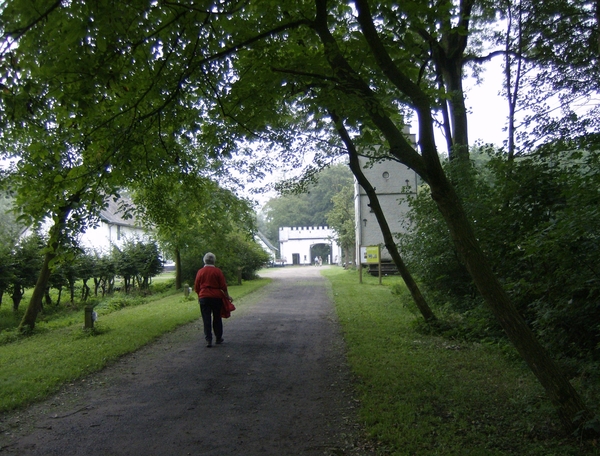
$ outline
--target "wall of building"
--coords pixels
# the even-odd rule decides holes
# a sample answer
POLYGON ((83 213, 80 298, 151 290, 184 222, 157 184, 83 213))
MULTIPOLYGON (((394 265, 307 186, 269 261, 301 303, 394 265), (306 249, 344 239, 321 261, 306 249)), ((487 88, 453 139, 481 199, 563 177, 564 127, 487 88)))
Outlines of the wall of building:
POLYGON ((318 244, 328 244, 331 248, 331 257, 326 261, 330 263, 336 263, 340 261, 341 257, 341 249, 336 240, 333 230, 325 226, 319 227, 279 227, 280 257, 284 264, 290 265, 294 264, 294 258, 298 259, 296 264, 305 265, 309 265, 314 263, 314 258, 311 257, 311 246, 318 244))
POLYGON ((88 229, 85 233, 81 234, 80 241, 81 246, 99 253, 109 253, 112 246, 120 247, 128 240, 138 239, 146 241, 150 240, 150 236, 140 227, 110 224, 102 220, 98 227, 88 229))
MULTIPOLYGON (((364 157, 360 157, 361 166, 366 177, 375 189, 382 209, 392 233, 401 232, 405 230, 403 226, 404 216, 408 210, 407 196, 416 194, 419 182, 417 174, 404 165, 392 160, 386 160, 375 163, 371 166, 365 166, 369 160, 364 157)), ((355 181, 355 222, 356 226, 357 258, 361 258, 360 253, 360 247, 371 246, 383 244, 383 236, 375 215, 369 207, 369 201, 365 190, 355 181)), ((382 260, 391 262, 391 257, 386 249, 382 247, 382 260)))

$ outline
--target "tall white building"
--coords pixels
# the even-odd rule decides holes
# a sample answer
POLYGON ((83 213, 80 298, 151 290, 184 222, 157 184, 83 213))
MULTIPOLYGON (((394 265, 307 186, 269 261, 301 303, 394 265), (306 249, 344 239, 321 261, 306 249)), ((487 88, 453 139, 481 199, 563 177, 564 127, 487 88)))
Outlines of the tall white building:
MULTIPOLYGON (((404 231, 402 224, 405 215, 409 208, 407 201, 408 195, 416 195, 419 183, 419 178, 417 174, 405 165, 388 159, 369 164, 369 159, 365 157, 359 157, 360 165, 365 176, 374 188, 392 234, 404 231)), ((381 259, 383 263, 392 261, 390 254, 383 246, 383 236, 375 215, 369 205, 369 200, 365 191, 355 179, 355 215, 356 237, 356 259, 360 258, 362 263, 366 263, 364 256, 366 246, 382 245, 381 259)), ((414 137, 410 139, 414 142, 414 137)))

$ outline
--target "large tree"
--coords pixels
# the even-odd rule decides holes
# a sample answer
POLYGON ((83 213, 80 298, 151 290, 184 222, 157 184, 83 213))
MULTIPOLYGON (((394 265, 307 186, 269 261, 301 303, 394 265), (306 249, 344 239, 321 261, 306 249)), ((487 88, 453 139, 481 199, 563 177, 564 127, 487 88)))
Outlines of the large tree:
POLYGON ((111 3, 15 2, 2 4, 3 43, 0 64, 3 75, 0 97, 3 155, 17 157, 8 173, 7 182, 16 195, 16 203, 28 224, 35 225, 45 220, 52 220, 44 264, 21 326, 23 330, 33 329, 52 267, 61 247, 76 233, 95 223, 108 198, 118 196, 120 189, 151 174, 195 173, 208 167, 219 168, 219 160, 232 145, 219 140, 220 147, 206 159, 196 161, 198 146, 203 136, 214 139, 216 135, 209 122, 197 123, 206 107, 201 101, 203 90, 219 82, 208 71, 191 86, 188 75, 198 68, 190 64, 193 59, 200 58, 205 50, 197 36, 206 26, 208 12, 175 7, 163 9, 145 2, 129 2, 115 9, 111 3), (191 29, 196 37, 190 43, 184 36, 191 29))
POLYGON ((219 187, 216 182, 204 176, 180 173, 173 175, 148 176, 148 179, 133 182, 133 198, 137 206, 137 211, 140 218, 155 234, 163 247, 174 259, 176 270, 175 285, 178 290, 183 286, 182 261, 182 253, 197 245, 201 245, 214 231, 224 239, 229 231, 243 232, 250 237, 255 230, 251 207, 247 200, 239 198, 232 192, 219 187))
MULTIPOLYGON (((364 126, 374 129, 383 137, 388 156, 414 169, 430 187, 432 197, 445 221, 457 251, 484 299, 521 355, 545 388, 565 427, 572 429, 585 421, 589 414, 582 400, 553 360, 549 357, 511 301, 478 243, 470 218, 463 207, 451 181, 468 179, 468 134, 461 81, 470 28, 476 16, 475 2, 466 0, 458 5, 448 4, 431 6, 418 2, 399 5, 383 2, 355 1, 356 17, 351 9, 340 3, 315 0, 313 11, 305 4, 295 9, 298 16, 289 17, 289 10, 282 6, 271 13, 277 23, 287 23, 291 26, 281 38, 285 45, 274 37, 270 49, 265 45, 253 49, 239 61, 239 73, 262 81, 268 71, 276 73, 268 86, 279 85, 283 100, 292 110, 301 104, 306 114, 302 128, 312 118, 313 126, 333 112, 340 119, 335 122, 340 131, 347 129, 355 131, 364 126), (441 167, 434 129, 437 110, 445 114, 445 129, 450 138, 450 156, 457 161, 456 172, 449 178, 441 167), (419 149, 415 148, 402 133, 403 114, 409 111, 415 112, 418 123, 419 149), (303 23, 299 28, 293 17, 303 17, 303 23)), ((236 82, 244 96, 249 97, 243 78, 236 82)), ((366 136, 355 133, 357 145, 365 145, 366 136)), ((235 114, 244 111, 236 106, 235 114)), ((265 108, 265 117, 272 114, 265 108)), ((278 125, 271 117, 271 125, 278 125)))
POLYGON ((44 165, 46 158, 65 173, 53 174, 54 168, 43 167, 54 197, 72 187, 53 213, 61 233, 72 212, 91 200, 91 189, 76 178, 86 175, 91 183, 133 180, 140 165, 159 171, 169 164, 191 163, 178 142, 192 132, 210 145, 208 155, 218 158, 235 146, 235 139, 243 136, 280 145, 285 160, 298 160, 309 147, 322 150, 336 132, 348 131, 357 151, 370 143, 374 135, 384 139, 387 155, 416 171, 428 186, 459 254, 478 289, 508 335, 548 393, 566 427, 572 430, 590 416, 580 398, 535 338, 511 302, 482 251, 453 184, 468 179, 468 129, 462 80, 469 39, 495 15, 494 3, 472 0, 456 2, 401 2, 357 0, 352 3, 324 0, 227 2, 219 4, 127 2, 118 11, 105 3, 42 3, 32 10, 28 1, 16 0, 5 5, 3 23, 19 43, 7 47, 11 55, 1 60, 8 73, 2 108, 18 133, 15 144, 29 152, 24 163, 44 165), (457 163, 456 172, 447 177, 440 163, 434 130, 439 117, 446 135, 448 154, 457 163), (402 133, 406 117, 413 113, 418 124, 418 149, 402 133))

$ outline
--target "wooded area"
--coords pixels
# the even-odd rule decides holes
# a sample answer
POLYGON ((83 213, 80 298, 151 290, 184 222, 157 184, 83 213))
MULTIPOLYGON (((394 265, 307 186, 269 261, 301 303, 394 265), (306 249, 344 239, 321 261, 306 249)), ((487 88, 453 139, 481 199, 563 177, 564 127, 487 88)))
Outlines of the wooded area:
MULTIPOLYGON (((196 196, 203 183, 189 184, 188 179, 234 184, 235 170, 256 181, 279 164, 305 168, 305 177, 345 155, 363 154, 379 143, 374 160, 388 158, 404 164, 420 174, 431 202, 415 209, 416 230, 435 229, 431 245, 409 253, 411 266, 427 281, 432 257, 423 255, 446 234, 454 258, 439 266, 446 273, 458 273, 463 280, 450 283, 477 293, 545 389, 567 431, 598 432, 592 404, 587 406, 550 350, 551 331, 543 338, 533 314, 563 320, 558 306, 573 312, 585 301, 587 332, 597 340, 599 332, 597 260, 587 258, 587 273, 572 279, 554 299, 547 299, 557 276, 566 276, 567 254, 597 243, 597 224, 566 228, 581 207, 571 189, 588 196, 582 213, 593 212, 598 196, 593 169, 598 137, 597 92, 599 43, 597 3, 581 1, 521 2, 464 0, 457 2, 326 1, 127 2, 116 8, 110 3, 13 0, 2 4, 2 92, 0 100, 3 156, 13 160, 2 181, 15 193, 18 209, 29 224, 52 218, 44 263, 30 306, 39 306, 53 264, 66 238, 92 224, 106 199, 131 186, 151 202, 161 195, 181 194, 189 211, 229 212, 230 205, 215 202, 212 191, 196 196), (463 86, 466 75, 494 57, 504 60, 504 92, 509 108, 506 145, 482 179, 474 170, 463 86), (553 253, 560 236, 551 224, 565 223, 560 232, 582 233, 562 254, 553 253), (484 239, 480 230, 501 214, 504 229, 484 239), (549 210, 542 202, 549 192, 560 201, 565 212, 549 210), (412 123, 418 131, 416 147, 403 134, 403 126, 412 123), (485 211, 479 201, 481 187, 489 188, 494 197, 485 211), (545 167, 571 171, 582 159, 590 162, 569 174, 543 172, 545 167), (523 188, 540 190, 515 203, 514 198, 523 188), (446 142, 439 145, 435 132, 440 126, 446 142), (538 229, 556 241, 543 243, 538 229), (546 162, 536 160, 543 152, 546 162)), ((179 225, 170 225, 174 217, 156 209, 154 219, 179 252, 179 225)), ((587 351, 593 369, 585 374, 597 377, 598 343, 587 351)), ((228 232, 204 217, 208 231, 228 232)), ((428 284, 444 295, 443 281, 428 284)), ((399 270, 404 258, 395 257, 399 270)), ((34 321, 23 321, 32 330, 34 321)))

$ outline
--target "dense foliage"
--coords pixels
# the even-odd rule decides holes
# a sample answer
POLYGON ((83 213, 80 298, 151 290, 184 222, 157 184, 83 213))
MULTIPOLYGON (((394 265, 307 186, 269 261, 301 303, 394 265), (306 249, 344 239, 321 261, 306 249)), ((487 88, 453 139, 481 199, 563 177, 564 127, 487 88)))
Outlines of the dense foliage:
MULTIPOLYGON (((567 430, 573 430, 592 416, 583 401, 537 340, 506 291, 515 294, 514 277, 487 260, 494 246, 502 244, 510 260, 524 266, 528 255, 512 253, 513 243, 486 242, 482 234, 497 214, 474 216, 481 207, 464 208, 458 193, 470 207, 484 183, 469 177, 468 111, 463 83, 466 68, 502 54, 506 59, 506 89, 512 97, 512 115, 523 96, 510 72, 526 60, 541 83, 526 95, 538 119, 547 119, 536 132, 535 144, 564 135, 563 124, 576 135, 597 131, 597 121, 580 121, 574 109, 559 110, 575 122, 561 123, 547 104, 553 99, 576 100, 593 96, 598 80, 598 47, 581 44, 597 42, 597 9, 588 2, 557 0, 535 9, 534 2, 507 3, 472 0, 448 2, 333 1, 165 2, 123 2, 119 8, 104 2, 62 2, 11 0, 0 5, 2 33, 0 111, 2 152, 14 160, 9 173, 19 206, 28 222, 52 219, 41 272, 21 326, 31 331, 52 265, 64 240, 95 221, 106 199, 135 182, 149 187, 156 176, 169 176, 173 185, 182 174, 228 179, 222 164, 236 151, 241 155, 240 168, 257 176, 274 165, 247 143, 256 140, 279 153, 277 161, 301 167, 309 157, 309 172, 345 153, 353 164, 359 152, 378 141, 377 158, 389 157, 411 168, 427 183, 438 212, 430 212, 427 222, 434 224, 442 217, 456 251, 486 303, 518 351, 544 387, 567 430), (418 148, 402 133, 412 115, 418 118, 418 148), (437 153, 444 148, 456 169, 450 174, 443 170, 437 153), (501 21, 511 27, 491 37, 489 31, 501 21), (442 148, 434 131, 440 124, 446 138, 442 148), (575 38, 581 52, 571 53, 575 38), (549 80, 542 76, 560 73, 549 80)), ((538 205, 512 207, 503 199, 496 209, 517 217, 508 228, 528 234, 530 216, 538 217, 550 231, 552 221, 538 205)), ((542 248, 542 239, 527 237, 519 249, 542 248)), ((532 283, 524 290, 537 300, 544 296, 532 283)), ((531 153, 531 143, 521 141, 521 153, 531 153)), ((510 183, 497 180, 494 188, 510 188, 510 183)))
POLYGON ((341 189, 337 194, 332 197, 332 202, 333 206, 331 210, 327 215, 327 220, 328 224, 337 235, 339 244, 342 249, 342 260, 343 264, 355 265, 355 260, 356 238, 354 185, 348 184, 341 189))
POLYGON ((3 273, 3 277, 2 282, 8 283, 8 290, 11 295, 14 311, 18 310, 20 303, 27 288, 33 287, 36 283, 42 260, 43 237, 35 233, 31 235, 21 238, 13 248, 9 251, 5 252, 7 256, 2 262, 9 265, 3 273))
MULTIPOLYGON (((598 151, 575 150, 576 144, 542 147, 534 153, 511 161, 499 153, 477 153, 470 189, 462 189, 462 198, 476 229, 479 240, 514 302, 540 339, 573 375, 594 372, 594 379, 600 374, 600 272, 597 259, 600 254, 600 172, 598 151)), ((452 330, 474 338, 492 340, 503 337, 497 324, 485 308, 451 243, 446 230, 424 188, 412 204, 408 234, 399 237, 410 266, 436 302, 445 305, 450 315, 460 315, 460 324, 452 330)))
MULTIPOLYGON (((69 253, 60 257, 53 267, 45 297, 45 304, 59 306, 63 289, 67 289, 70 294, 69 303, 84 302, 92 295, 96 296, 100 293, 103 295, 114 292, 115 278, 120 275, 124 282, 123 293, 131 292, 134 288, 141 291, 148 290, 151 278, 157 276, 163 269, 161 257, 156 243, 132 239, 127 241, 119 249, 115 246, 111 252, 105 255, 100 255, 75 248, 70 249, 69 253), (53 303, 49 293, 50 289, 56 289, 58 293, 57 301, 53 303), (93 290, 88 284, 91 279, 94 284, 93 290), (76 290, 81 290, 81 295, 75 295, 76 290)), ((10 265, 0 270, 0 296, 8 291, 13 302, 13 310, 17 311, 25 291, 35 285, 40 269, 43 256, 43 238, 36 234, 25 237, 12 249, 0 255, 0 264, 10 265)))
POLYGON ((215 233, 211 235, 203 235, 199 234, 194 244, 189 246, 182 254, 182 279, 191 286, 194 282, 197 271, 203 266, 203 255, 209 251, 216 254, 216 266, 223 270, 229 285, 236 284, 239 278, 247 280, 255 278, 256 271, 268 263, 269 255, 246 233, 238 231, 223 233, 215 233))

